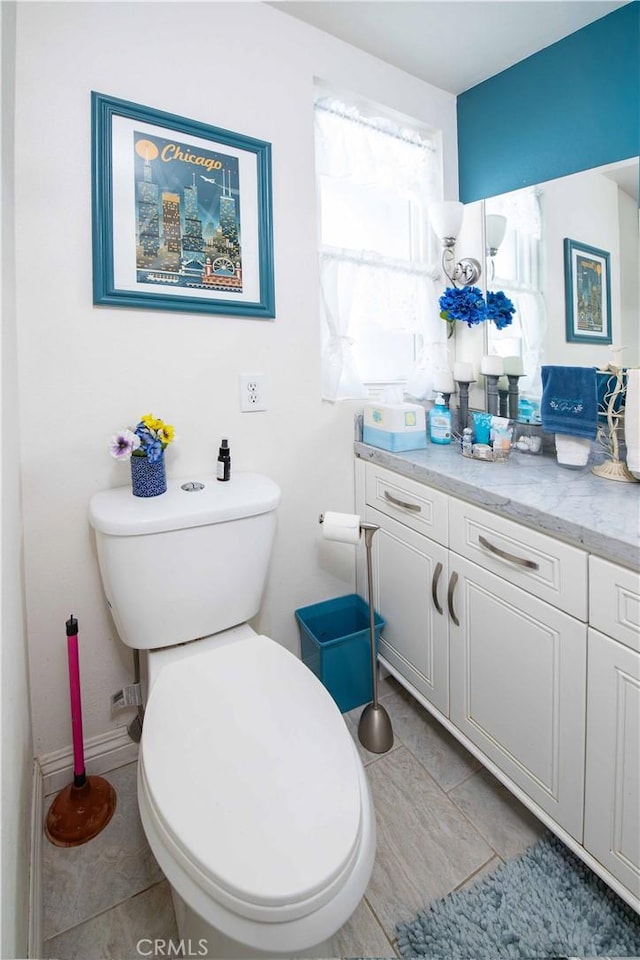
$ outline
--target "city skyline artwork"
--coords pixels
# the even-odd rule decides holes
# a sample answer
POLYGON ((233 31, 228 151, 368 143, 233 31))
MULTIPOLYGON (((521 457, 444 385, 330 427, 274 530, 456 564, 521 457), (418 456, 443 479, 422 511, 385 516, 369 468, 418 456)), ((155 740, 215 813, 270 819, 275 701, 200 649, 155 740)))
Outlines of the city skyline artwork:
POLYGON ((134 132, 135 221, 136 237, 136 277, 138 282, 154 285, 242 293, 242 253, 241 244, 239 163, 236 157, 173 139, 134 132))

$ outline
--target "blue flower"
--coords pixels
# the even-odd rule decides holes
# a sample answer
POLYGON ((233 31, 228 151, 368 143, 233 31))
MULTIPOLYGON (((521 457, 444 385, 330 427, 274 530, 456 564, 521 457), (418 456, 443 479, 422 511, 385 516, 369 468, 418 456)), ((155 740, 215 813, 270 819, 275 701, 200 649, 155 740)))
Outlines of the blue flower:
POLYGON ((150 463, 156 463, 160 458, 164 448, 156 430, 151 429, 142 421, 138 423, 134 433, 140 440, 140 445, 136 455, 146 456, 150 463))
POLYGON ((156 463, 161 458, 163 450, 160 440, 152 439, 146 446, 146 452, 147 458, 150 464, 156 463))
POLYGON ((477 286, 458 288, 447 288, 439 300, 441 318, 452 324, 456 321, 465 322, 470 328, 487 320, 487 307, 481 290, 477 286))
POLYGON ((512 323, 512 318, 516 311, 512 301, 501 291, 493 292, 487 290, 487 312, 489 319, 491 319, 499 330, 503 329, 512 323))
POLYGON ((139 437, 143 446, 147 445, 150 442, 154 439, 153 435, 149 429, 144 423, 140 422, 137 426, 135 430, 135 434, 139 437))

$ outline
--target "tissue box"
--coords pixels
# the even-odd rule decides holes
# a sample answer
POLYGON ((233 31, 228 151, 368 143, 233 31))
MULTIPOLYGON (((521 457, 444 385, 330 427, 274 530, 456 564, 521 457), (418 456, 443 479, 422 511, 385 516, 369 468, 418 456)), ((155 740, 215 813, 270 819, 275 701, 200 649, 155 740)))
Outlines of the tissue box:
POLYGON ((400 452, 426 448, 426 424, 424 407, 416 404, 377 404, 369 403, 364 406, 363 429, 363 442, 391 452, 400 452))

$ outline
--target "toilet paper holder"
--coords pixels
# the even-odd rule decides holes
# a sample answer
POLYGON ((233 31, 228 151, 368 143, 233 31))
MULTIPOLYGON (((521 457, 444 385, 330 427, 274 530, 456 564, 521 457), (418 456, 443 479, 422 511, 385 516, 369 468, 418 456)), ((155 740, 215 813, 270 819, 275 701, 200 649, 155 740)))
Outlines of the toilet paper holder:
MULTIPOLYGON (((362 745, 372 753, 386 753, 393 745, 393 732, 391 722, 387 711, 378 701, 378 686, 373 587, 372 562, 372 542, 375 532, 380 529, 378 525, 365 521, 359 521, 360 532, 365 538, 370 636, 373 696, 373 700, 363 709, 358 726, 358 736, 362 745)), ((319 515, 319 523, 324 524, 324 514, 319 515)))
MULTIPOLYGON (((361 532, 365 532, 365 546, 367 542, 367 533, 370 542, 373 536, 373 535, 379 528, 379 526, 366 521, 360 521, 359 526, 361 532)), ((319 524, 324 524, 324 513, 319 514, 319 524)))

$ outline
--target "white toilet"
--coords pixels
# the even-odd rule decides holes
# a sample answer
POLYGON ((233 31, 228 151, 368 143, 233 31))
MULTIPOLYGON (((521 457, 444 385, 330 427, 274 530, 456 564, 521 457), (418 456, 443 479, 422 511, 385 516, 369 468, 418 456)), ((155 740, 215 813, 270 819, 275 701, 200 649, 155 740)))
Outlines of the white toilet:
POLYGON ((259 611, 274 538, 280 490, 272 480, 259 474, 236 474, 228 483, 206 478, 203 485, 169 480, 167 494, 153 498, 135 498, 127 486, 94 494, 89 507, 105 593, 122 642, 147 653, 143 657, 145 713, 138 765, 138 799, 143 826, 152 849, 171 886, 180 936, 187 955, 217 958, 275 956, 332 956, 331 938, 356 909, 370 878, 375 854, 375 818, 366 776, 354 743, 333 699, 309 669, 276 641, 256 634, 246 622, 259 611))

